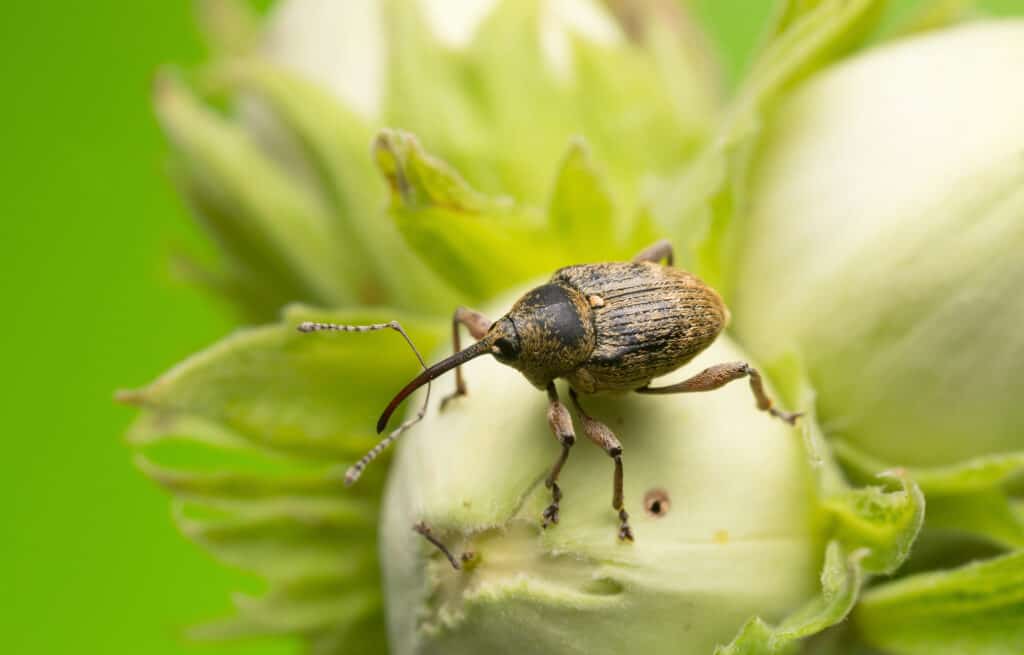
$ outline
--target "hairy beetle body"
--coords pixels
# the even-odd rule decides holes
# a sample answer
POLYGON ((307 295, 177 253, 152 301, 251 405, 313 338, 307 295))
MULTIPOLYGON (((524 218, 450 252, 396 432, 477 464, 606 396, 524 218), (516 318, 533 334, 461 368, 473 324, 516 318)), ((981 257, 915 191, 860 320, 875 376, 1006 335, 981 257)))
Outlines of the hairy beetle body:
POLYGON ((667 374, 688 362, 711 344, 728 323, 728 313, 719 295, 699 279, 683 270, 650 262, 617 262, 571 266, 555 272, 552 282, 569 287, 585 298, 597 298, 597 307, 588 303, 586 308, 596 336, 594 348, 587 360, 566 376, 572 387, 583 393, 616 392, 632 391, 645 386, 654 378, 667 374))

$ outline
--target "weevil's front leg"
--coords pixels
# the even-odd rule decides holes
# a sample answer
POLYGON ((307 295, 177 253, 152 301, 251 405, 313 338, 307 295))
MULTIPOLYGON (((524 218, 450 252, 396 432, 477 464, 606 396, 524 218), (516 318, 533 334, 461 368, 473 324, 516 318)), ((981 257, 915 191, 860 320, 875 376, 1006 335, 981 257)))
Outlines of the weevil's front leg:
MULTIPOLYGON (((463 307, 458 307, 453 314, 452 323, 452 332, 454 353, 461 351, 459 326, 464 325, 475 340, 482 338, 491 327, 492 321, 482 314, 473 310, 463 307)), ((466 395, 467 391, 460 366, 455 368, 456 390, 442 399, 441 407, 442 411, 451 399, 461 396, 466 395)))
POLYGON ((647 387, 637 389, 638 393, 651 394, 663 394, 710 391, 717 389, 732 381, 749 376, 750 386, 759 410, 764 411, 792 425, 803 414, 782 411, 774 407, 774 403, 765 392, 761 376, 757 370, 745 362, 731 362, 710 367, 686 380, 673 385, 655 388, 647 387))
MULTIPOLYGON (((344 481, 346 486, 350 486, 356 482, 366 467, 370 463, 407 429, 425 417, 429 401, 431 388, 428 381, 423 405, 414 417, 406 420, 379 442, 358 461, 347 470, 344 481)), ((308 333, 324 331, 359 332, 370 332, 388 329, 394 330, 400 334, 411 348, 423 369, 427 370, 427 365, 410 338, 397 320, 386 323, 363 325, 347 325, 306 321, 298 325, 297 329, 301 332, 308 333)))
POLYGON ((548 421, 554 435, 562 447, 561 452, 545 481, 545 486, 552 491, 552 502, 544 511, 542 517, 542 527, 545 528, 550 524, 559 522, 559 506, 562 495, 557 479, 575 441, 575 437, 571 417, 565 405, 560 402, 554 382, 550 382, 547 388, 547 393, 549 398, 548 421))
POLYGON ((622 448, 621 444, 612 431, 607 426, 591 417, 587 414, 580 404, 578 397, 574 389, 570 389, 570 396, 580 416, 586 436, 603 449, 614 461, 613 495, 612 502, 613 509, 617 511, 620 522, 620 526, 618 535, 620 540, 634 541, 634 536, 628 522, 629 516, 623 506, 623 477, 622 448))
POLYGON ((634 262, 652 262, 657 263, 664 259, 668 266, 672 266, 674 261, 674 253, 673 248, 670 242, 666 240, 661 240, 649 246, 639 253, 633 259, 634 262))
POLYGON ((457 558, 453 554, 439 539, 434 536, 429 526, 425 523, 421 521, 413 525, 413 530, 425 538, 430 543, 434 546, 447 558, 451 565, 456 570, 460 570, 463 564, 471 561, 475 556, 472 551, 467 551, 457 558))

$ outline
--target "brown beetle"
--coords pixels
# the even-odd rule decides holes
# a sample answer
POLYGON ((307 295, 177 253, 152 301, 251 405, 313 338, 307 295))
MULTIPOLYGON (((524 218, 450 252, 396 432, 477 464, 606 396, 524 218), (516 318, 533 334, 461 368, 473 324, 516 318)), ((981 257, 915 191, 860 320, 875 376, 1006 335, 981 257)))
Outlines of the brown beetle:
MULTIPOLYGON (((610 428, 585 413, 577 394, 628 392, 659 394, 708 391, 747 376, 758 408, 792 424, 800 414, 779 411, 765 393, 759 372, 743 361, 712 366, 677 384, 651 388, 649 382, 682 366, 708 347, 728 324, 729 313, 718 294, 691 273, 673 267, 672 246, 664 240, 640 252, 632 261, 576 265, 557 270, 548 283, 527 291, 505 315, 493 323, 478 312, 458 307, 453 316, 454 355, 428 368, 416 352, 425 370, 399 391, 380 416, 376 430, 382 433, 396 407, 415 390, 427 383, 427 398, 416 416, 404 422, 347 471, 346 484, 352 484, 366 466, 401 433, 424 416, 429 396, 429 382, 450 370, 456 370, 456 391, 441 403, 467 392, 459 365, 486 353, 521 372, 531 384, 547 392, 549 398, 548 421, 562 449, 545 481, 553 500, 543 513, 542 526, 558 522, 561 493, 557 480, 576 438, 568 409, 559 399, 554 381, 561 377, 569 382, 571 399, 586 435, 614 460, 613 507, 619 517, 619 539, 634 540, 623 503, 622 446, 610 428), (460 346, 460 324, 478 341, 463 350, 460 346)), ((322 330, 365 331, 389 328, 397 330, 413 346, 398 322, 365 326, 304 323, 298 327, 303 332, 322 330)), ((438 541, 431 539, 457 567, 456 561, 438 541)))

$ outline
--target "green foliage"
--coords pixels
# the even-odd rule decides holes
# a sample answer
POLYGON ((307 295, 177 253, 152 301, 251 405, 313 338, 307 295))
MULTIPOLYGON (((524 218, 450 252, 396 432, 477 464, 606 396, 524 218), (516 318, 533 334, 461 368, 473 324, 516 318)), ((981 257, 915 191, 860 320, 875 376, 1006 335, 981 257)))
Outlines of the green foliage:
POLYGON ((462 172, 476 186, 491 194, 502 193, 537 207, 545 200, 556 163, 569 138, 584 134, 598 161, 607 162, 610 188, 625 208, 637 206, 644 177, 655 171, 670 171, 690 160, 712 124, 716 104, 713 68, 698 47, 688 47, 681 39, 691 27, 680 22, 677 15, 637 15, 646 34, 633 42, 601 45, 570 34, 571 67, 565 76, 545 58, 538 27, 541 23, 540 1, 500 1, 463 51, 445 47, 431 33, 416 3, 390 2, 385 13, 389 75, 383 117, 387 124, 416 132, 422 142, 462 172))
POLYGON ((996 655, 1018 653, 1024 640, 1024 551, 951 570, 917 575, 876 587, 866 593, 855 611, 854 621, 858 631, 868 643, 895 655, 959 655, 965 653, 996 655))
POLYGON ((595 261, 614 258, 616 248, 613 236, 618 232, 614 202, 603 178, 597 170, 585 143, 580 140, 572 142, 558 172, 548 209, 548 219, 551 232, 559 242, 569 245, 574 252, 587 253, 582 257, 592 257, 595 261))
POLYGON ((227 285, 248 288, 259 287, 271 303, 298 296, 326 304, 345 304, 356 299, 354 270, 344 266, 350 258, 343 241, 334 234, 325 208, 318 198, 293 185, 241 129, 224 121, 202 104, 175 78, 165 74, 157 83, 155 98, 159 118, 173 145, 178 163, 174 169, 183 191, 227 257, 227 285))
POLYGON ((750 619, 730 645, 715 649, 715 655, 783 655, 797 652, 800 640, 820 632, 843 621, 856 603, 863 578, 863 567, 859 564, 866 551, 859 550, 851 552, 845 551, 838 541, 831 541, 826 548, 825 560, 821 575, 821 593, 775 627, 758 618, 750 619))
POLYGON ((826 496, 820 503, 830 525, 824 530, 831 540, 827 545, 821 577, 821 593, 773 627, 760 618, 751 619, 729 645, 716 650, 716 655, 781 655, 797 652, 800 640, 837 625, 847 617, 858 601, 862 584, 869 573, 890 574, 897 570, 906 560, 921 528, 924 518, 925 499, 919 488, 904 476, 886 476, 900 483, 900 490, 889 491, 876 487, 850 489, 826 496))
MULTIPOLYGON (((261 56, 253 16, 226 2, 205 4, 206 28, 218 54, 194 79, 201 98, 174 76, 161 76, 156 93, 157 112, 173 147, 175 177, 223 255, 217 273, 194 265, 195 275, 258 318, 295 299, 334 308, 330 313, 293 306, 277 324, 240 331, 121 399, 142 408, 129 434, 142 470, 175 496, 175 519, 182 532, 229 565, 257 573, 268 585, 264 594, 236 599, 237 616, 199 628, 194 635, 214 639, 256 635, 298 635, 313 652, 385 648, 376 534, 385 466, 375 466, 354 492, 341 490, 341 470, 376 441, 371 428, 380 406, 418 367, 394 335, 299 335, 294 328, 301 319, 363 324, 399 318, 425 353, 449 330, 446 313, 461 300, 478 304, 575 261, 620 259, 668 232, 687 262, 728 295, 735 280, 730 264, 749 209, 748 178, 766 124, 794 86, 865 42, 884 9, 882 0, 783 1, 749 74, 718 122, 710 65, 679 39, 683 25, 650 11, 624 26, 624 42, 603 45, 571 34, 569 67, 562 71, 545 56, 539 2, 501 2, 463 50, 441 45, 417 9, 395 1, 382 7, 388 73, 382 115, 366 118, 346 109, 328 92, 261 56)), ((969 632, 957 643, 993 653, 1020 634, 1016 614, 1020 600, 997 576, 1018 574, 1015 555, 965 569, 916 576, 874 587, 855 610, 870 574, 896 575, 925 524, 925 492, 929 493, 929 530, 962 530, 1009 549, 1024 543, 1024 523, 1005 485, 1022 463, 1015 453, 934 469, 891 470, 885 477, 894 485, 851 488, 841 476, 812 410, 804 419, 805 459, 785 461, 801 473, 779 493, 803 492, 800 501, 772 508, 784 514, 804 502, 813 509, 775 521, 790 526, 779 560, 790 575, 786 600, 752 617, 718 655, 787 654, 855 612, 861 637, 896 652, 918 653, 937 640, 930 624, 957 610, 972 614, 969 632), (820 592, 803 597, 807 579, 823 545, 820 592), (891 628, 893 615, 907 618, 902 631, 891 628), (981 610, 992 604, 1000 622, 981 610)), ((425 604, 453 603, 438 610, 439 625, 425 623, 423 605, 402 596, 428 565, 413 556, 389 565, 392 604, 412 639, 435 630, 473 646, 505 638, 493 625, 484 636, 456 629, 467 616, 445 613, 462 603, 516 632, 500 604, 519 597, 515 619, 531 625, 538 597, 558 612, 565 604, 549 559, 583 553, 568 571, 569 596, 609 611, 628 598, 653 601, 644 618, 657 624, 662 596, 637 594, 645 584, 670 595, 672 567, 638 565, 665 552, 611 550, 569 519, 540 541, 524 531, 519 511, 540 501, 520 478, 539 480, 532 462, 502 487, 483 462, 468 477, 502 496, 477 506, 451 492, 432 505, 427 492, 408 495, 404 512, 441 512, 434 524, 466 541, 479 537, 491 547, 473 577, 436 584, 425 604), (520 523, 499 538, 486 532, 509 528, 499 521, 457 526, 459 520, 500 507, 520 523), (535 574, 540 586, 520 598, 527 574, 508 570, 510 562, 535 574), (594 583, 590 561, 623 569, 594 583)), ((767 361, 790 396, 813 408, 817 390, 798 355, 767 361)), ((407 555, 424 545, 408 531, 405 514, 386 530, 386 546, 407 555)), ((864 481, 881 468, 878 461, 839 442, 839 459, 864 481)), ((656 470, 664 453, 636 448, 634 461, 656 470)), ((704 637, 716 644, 739 623, 730 615, 704 637)), ((415 458, 437 493, 431 460, 440 449, 415 458)), ((501 410, 485 411, 484 425, 511 404, 512 392, 500 393, 501 410)), ((676 420, 645 427, 653 434, 676 420)))
POLYGON ((376 163, 392 189, 392 213, 397 224, 409 243, 436 272, 476 301, 491 297, 509 286, 551 270, 559 259, 557 246, 542 238, 543 230, 538 216, 507 201, 488 198, 470 188, 460 176, 441 162, 428 156, 410 134, 384 131, 376 139, 374 147, 376 163), (537 244, 529 256, 523 256, 521 246, 527 243, 537 244))
MULTIPOLYGON (((949 532, 967 533, 1006 547, 1024 547, 1024 519, 1014 499, 1015 494, 1009 483, 1024 470, 1024 453, 1006 453, 980 456, 944 466, 905 468, 905 475, 916 482, 928 496, 929 507, 927 529, 949 532)), ((882 470, 886 465, 846 441, 838 440, 833 442, 833 449, 855 479, 863 479, 872 471, 882 470)))
POLYGON ((823 508, 836 523, 833 534, 849 549, 863 549, 864 555, 861 564, 866 571, 873 573, 890 574, 897 570, 907 558, 924 521, 925 499, 919 487, 904 476, 889 475, 897 480, 902 487, 899 491, 887 492, 877 487, 867 487, 849 490, 824 499, 823 508))
POLYGON ((275 152, 281 161, 281 171, 290 177, 292 183, 318 198, 327 208, 331 226, 337 233, 337 243, 330 243, 329 257, 345 264, 346 273, 362 304, 390 304, 399 308, 445 312, 457 299, 410 251, 391 222, 379 219, 383 188, 373 168, 367 165, 372 131, 365 121, 346 109, 321 88, 268 62, 255 58, 246 58, 213 65, 203 76, 204 86, 217 94, 258 99, 275 121, 277 146, 275 152))
POLYGON ((749 165, 757 147, 762 125, 787 90, 856 47, 877 21, 885 4, 884 0, 830 0, 809 2, 781 1, 774 23, 768 29, 765 42, 720 122, 714 135, 691 166, 668 180, 654 201, 654 212, 661 226, 674 236, 683 258, 728 299, 730 291, 724 255, 733 251, 737 222, 747 211, 745 194, 749 165))
MULTIPOLYGON (((312 647, 359 638, 381 649, 384 639, 377 557, 374 540, 383 475, 372 468, 354 491, 342 486, 344 469, 377 440, 371 426, 382 402, 402 380, 414 374, 419 363, 391 329, 369 334, 299 333, 294 327, 304 320, 365 324, 393 320, 395 310, 354 310, 331 312, 293 306, 280 324, 240 331, 211 348, 192 357, 141 390, 120 393, 120 400, 138 405, 143 411, 129 432, 129 439, 140 451, 138 466, 176 498, 175 520, 183 533, 228 565, 259 574, 269 586, 264 596, 236 596, 236 616, 195 629, 193 635, 207 640, 257 635, 302 635, 312 647)), ((430 352, 444 331, 438 323, 411 316, 400 320, 413 342, 430 352)))

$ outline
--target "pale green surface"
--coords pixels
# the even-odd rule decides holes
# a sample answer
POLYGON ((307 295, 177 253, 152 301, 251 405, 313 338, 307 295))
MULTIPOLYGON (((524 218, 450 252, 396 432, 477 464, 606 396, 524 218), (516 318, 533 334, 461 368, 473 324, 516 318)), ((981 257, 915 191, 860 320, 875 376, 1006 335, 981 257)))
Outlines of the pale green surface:
POLYGON ((1017 82, 1024 67, 1024 20, 976 23, 899 42, 848 61, 804 86, 782 105, 757 155, 750 182, 740 250, 735 255, 732 302, 738 336, 768 365, 794 353, 806 364, 826 434, 846 440, 888 465, 922 467, 950 465, 965 458, 1024 449, 1024 406, 1019 399, 1019 374, 1024 338, 1015 326, 1024 314, 1024 260, 1019 256, 1024 243, 1024 91, 1017 82))

